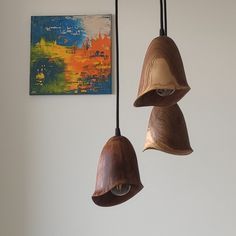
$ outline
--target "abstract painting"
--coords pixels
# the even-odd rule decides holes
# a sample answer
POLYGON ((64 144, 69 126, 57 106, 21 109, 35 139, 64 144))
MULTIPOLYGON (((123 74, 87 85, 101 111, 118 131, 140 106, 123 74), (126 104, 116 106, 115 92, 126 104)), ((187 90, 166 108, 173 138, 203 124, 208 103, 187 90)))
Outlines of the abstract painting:
POLYGON ((86 15, 84 16, 31 16, 31 48, 30 71, 30 95, 48 95, 71 94, 112 94, 111 44, 111 15, 86 15))

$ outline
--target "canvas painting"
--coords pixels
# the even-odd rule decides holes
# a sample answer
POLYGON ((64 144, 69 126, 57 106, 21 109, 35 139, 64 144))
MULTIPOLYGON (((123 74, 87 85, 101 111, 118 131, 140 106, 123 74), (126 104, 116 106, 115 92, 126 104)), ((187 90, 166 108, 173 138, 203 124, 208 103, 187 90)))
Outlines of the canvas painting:
POLYGON ((48 95, 71 94, 108 94, 112 93, 111 46, 111 15, 88 15, 84 16, 31 16, 31 49, 30 72, 30 95, 48 95))

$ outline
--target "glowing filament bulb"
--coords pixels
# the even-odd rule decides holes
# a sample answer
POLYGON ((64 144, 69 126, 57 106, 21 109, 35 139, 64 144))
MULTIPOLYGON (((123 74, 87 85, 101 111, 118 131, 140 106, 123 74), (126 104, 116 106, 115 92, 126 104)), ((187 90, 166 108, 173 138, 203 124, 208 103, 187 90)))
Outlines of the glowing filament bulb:
POLYGON ((127 184, 120 184, 116 186, 111 190, 111 191, 113 195, 118 196, 123 196, 127 194, 127 192, 128 194, 131 188, 131 185, 127 184))
POLYGON ((174 89, 157 89, 156 92, 159 96, 164 97, 172 95, 175 91, 174 89))

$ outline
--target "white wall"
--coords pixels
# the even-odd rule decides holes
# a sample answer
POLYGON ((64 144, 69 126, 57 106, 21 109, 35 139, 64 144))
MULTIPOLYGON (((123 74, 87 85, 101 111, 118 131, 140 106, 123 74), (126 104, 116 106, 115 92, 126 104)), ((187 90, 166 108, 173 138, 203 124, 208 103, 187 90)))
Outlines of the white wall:
POLYGON ((135 99, 144 55, 148 45, 153 38, 158 35, 159 21, 159 0, 120 0, 121 120, 122 133, 132 141, 137 153, 142 180, 145 187, 136 197, 122 205, 111 208, 100 208, 93 204, 90 197, 94 190, 97 162, 104 142, 114 134, 115 95, 97 96, 28 96, 29 77, 30 15, 37 15, 114 13, 114 0, 69 0, 65 1, 47 0, 0 0, 0 7, 0 178, 0 236, 110 236, 130 235, 143 236, 236 236, 236 165, 235 150, 236 130, 235 126, 236 114, 235 110, 236 64, 236 0, 217 1, 213 0, 179 1, 169 0, 169 35, 174 38, 181 52, 185 66, 188 81, 192 89, 180 103, 185 116, 194 153, 185 159, 154 151, 142 152, 149 114, 152 108, 135 108, 131 105, 135 99))

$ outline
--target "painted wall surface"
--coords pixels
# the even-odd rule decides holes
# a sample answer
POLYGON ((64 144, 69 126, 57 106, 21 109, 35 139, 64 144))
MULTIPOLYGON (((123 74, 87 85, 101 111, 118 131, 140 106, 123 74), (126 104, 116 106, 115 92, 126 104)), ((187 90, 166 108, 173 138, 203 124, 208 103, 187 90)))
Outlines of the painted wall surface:
POLYGON ((232 0, 219 1, 211 0, 187 1, 168 0, 169 20, 169 34, 176 42, 180 50, 184 63, 188 81, 192 89, 180 103, 185 116, 194 153, 186 158, 172 156, 156 151, 142 152, 148 120, 151 108, 134 108, 132 104, 136 96, 141 69, 145 52, 151 40, 159 33, 159 1, 151 0, 120 0, 120 65, 121 87, 121 125, 123 134, 131 140, 137 152, 142 181, 145 187, 139 194, 125 204, 111 208, 100 208, 93 204, 90 197, 94 190, 97 162, 103 145, 114 133, 115 95, 87 96, 29 96, 30 15, 114 14, 114 0, 69 0, 65 1, 47 0, 0 0, 0 27, 1 31, 0 52, 0 236, 110 236, 130 235, 145 236, 236 236, 236 164, 235 151, 236 129, 235 91, 236 85, 235 73, 236 65, 236 29, 233 25, 236 21, 236 1, 232 0))

